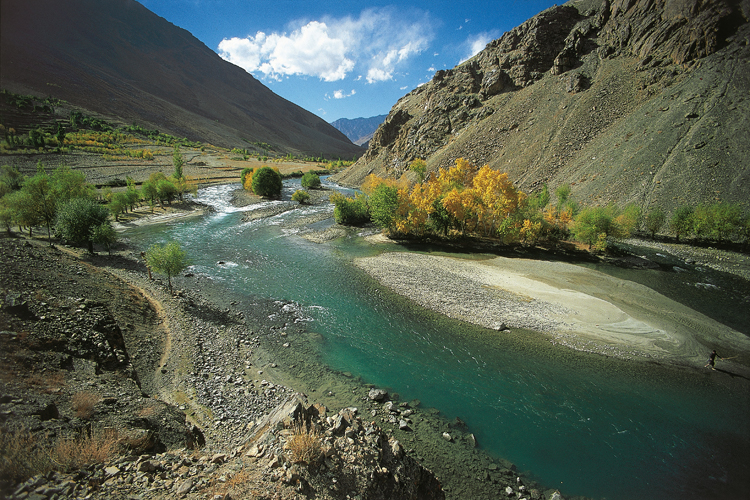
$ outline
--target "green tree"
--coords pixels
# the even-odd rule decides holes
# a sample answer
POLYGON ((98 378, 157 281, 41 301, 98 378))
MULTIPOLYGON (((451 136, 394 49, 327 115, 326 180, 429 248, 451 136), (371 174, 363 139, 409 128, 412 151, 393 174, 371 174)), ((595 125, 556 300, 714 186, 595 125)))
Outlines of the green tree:
POLYGON ((35 149, 44 148, 45 144, 44 134, 40 128, 36 128, 29 131, 29 145, 35 149))
POLYGON ((605 240, 607 235, 613 231, 614 227, 614 221, 612 205, 605 207, 598 206, 584 208, 575 219, 573 227, 573 235, 578 240, 588 244, 590 248, 603 237, 605 240))
POLYGON ((67 166, 62 166, 55 169, 50 176, 50 184, 56 203, 63 203, 74 198, 95 198, 96 192, 95 188, 92 184, 88 183, 85 176, 82 172, 73 170, 67 166))
POLYGON ((173 177, 177 180, 183 179, 183 172, 184 160, 183 156, 180 151, 179 145, 175 144, 173 153, 172 157, 174 169, 174 173, 173 177))
POLYGON ((398 190, 394 187, 389 186, 384 183, 377 186, 370 195, 368 202, 370 210, 370 217, 373 223, 382 228, 389 229, 392 227, 397 209, 399 205, 398 194, 398 190))
POLYGON ((409 169, 417 174, 418 183, 423 183, 425 179, 426 171, 427 167, 426 162, 422 159, 415 159, 410 163, 409 169))
POLYGON ((16 191, 21 189, 23 181, 23 176, 14 166, 3 165, 0 169, 0 196, 1 196, 11 191, 16 191))
POLYGON ((693 219, 694 209, 690 206, 680 206, 673 213, 669 223, 670 230, 674 233, 678 242, 681 236, 687 236, 691 234, 693 229, 693 219))
POLYGON ((170 293, 172 293, 172 287, 171 278, 179 273, 190 265, 186 252, 182 250, 178 242, 173 241, 163 245, 155 244, 146 252, 146 261, 148 266, 156 272, 167 275, 170 293))
POLYGON ((663 226, 666 220, 666 215, 660 207, 655 207, 648 212, 645 218, 645 224, 646 228, 651 235, 652 239, 654 239, 656 234, 663 226))
POLYGON ((742 211, 740 205, 719 202, 710 205, 700 204, 695 210, 693 217, 693 229, 696 235, 702 238, 712 239, 720 242, 730 238, 733 233, 737 231, 742 222, 742 211))
POLYGON ((105 245, 110 256, 111 254, 111 245, 117 242, 117 233, 110 223, 107 221, 94 228, 92 238, 93 243, 105 245))
POLYGON ((177 193, 177 189, 173 183, 166 179, 161 179, 163 180, 159 180, 156 186, 157 196, 160 202, 163 200, 167 200, 168 204, 171 205, 171 201, 173 200, 177 193))
POLYGON ((302 190, 301 189, 295 191, 292 196, 291 199, 300 203, 301 204, 306 204, 310 199, 310 194, 306 192, 308 191, 302 190))
POLYGON ((64 142, 66 135, 65 129, 61 122, 57 122, 57 130, 56 137, 58 142, 58 146, 59 148, 63 148, 64 146, 64 142))
POLYGON ((141 189, 144 199, 148 200, 153 208, 154 203, 158 197, 158 192, 156 183, 149 180, 143 183, 141 189))
POLYGON ((331 202, 335 205, 334 210, 334 215, 335 221, 339 224, 358 226, 367 223, 370 219, 369 210, 366 197, 362 194, 358 194, 353 198, 347 197, 340 193, 334 193, 330 198, 331 202))
POLYGON ((252 180, 252 191, 259 196, 268 197, 277 197, 280 195, 282 187, 282 178, 279 172, 276 171, 269 167, 262 167, 253 173, 252 180))
POLYGON ((109 212, 104 206, 89 198, 74 198, 63 203, 59 207, 55 224, 55 233, 60 239, 78 244, 87 244, 89 253, 93 254, 94 232, 97 227, 108 222, 109 212))
POLYGON ((312 172, 307 172, 302 176, 301 180, 301 184, 303 188, 310 189, 315 189, 321 187, 321 181, 318 175, 312 172))
POLYGON ((112 198, 108 206, 109 210, 115 218, 115 221, 119 222, 119 215, 123 213, 127 213, 128 202, 128 198, 126 192, 118 192, 113 194, 112 198))
POLYGON ((28 224, 31 232, 31 226, 36 224, 43 223, 46 225, 48 232, 48 239, 51 246, 51 227, 55 220, 57 209, 57 199, 51 182, 49 177, 44 170, 43 166, 39 163, 37 174, 32 177, 25 180, 21 191, 24 195, 18 199, 22 206, 20 210, 24 223, 28 224))

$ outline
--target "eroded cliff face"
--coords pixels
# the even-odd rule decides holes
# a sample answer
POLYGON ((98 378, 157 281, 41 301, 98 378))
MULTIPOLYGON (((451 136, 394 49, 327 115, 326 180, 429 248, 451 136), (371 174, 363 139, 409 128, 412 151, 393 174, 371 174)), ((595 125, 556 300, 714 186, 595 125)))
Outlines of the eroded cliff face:
POLYGON ((614 202, 661 206, 668 211, 678 204, 718 200, 744 203, 750 179, 750 147, 747 143, 750 81, 750 2, 679 0, 581 0, 550 8, 492 42, 475 57, 454 69, 437 72, 432 80, 399 100, 375 135, 365 156, 337 180, 358 186, 369 173, 395 177, 408 174, 408 163, 417 158, 426 159, 429 171, 448 166, 461 156, 509 173, 510 178, 525 191, 532 191, 545 183, 552 189, 561 184, 572 184, 574 196, 586 203, 614 202))

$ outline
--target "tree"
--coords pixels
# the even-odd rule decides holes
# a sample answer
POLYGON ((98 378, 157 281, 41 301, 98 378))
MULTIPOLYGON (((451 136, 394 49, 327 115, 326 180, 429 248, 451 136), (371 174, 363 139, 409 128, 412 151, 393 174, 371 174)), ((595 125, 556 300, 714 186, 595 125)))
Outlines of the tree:
POLYGON ((173 177, 177 180, 183 179, 183 170, 184 160, 183 156, 180 151, 178 144, 175 144, 173 153, 172 157, 174 169, 174 173, 173 177))
POLYGON ((111 254, 111 245, 117 241, 117 233, 110 223, 108 221, 95 227, 93 232, 92 239, 93 243, 105 245, 110 256, 111 254))
POLYGON ((315 189, 321 187, 321 181, 318 175, 312 172, 307 172, 302 176, 301 180, 301 184, 303 188, 310 189, 315 189))
POLYGON ((146 261, 148 266, 155 271, 167 275, 170 293, 172 293, 171 277, 176 275, 190 265, 186 252, 182 250, 178 242, 173 241, 163 245, 156 244, 150 247, 146 254, 146 261))
POLYGON ((23 182, 23 176, 14 166, 3 165, 0 169, 0 197, 8 192, 20 190, 23 182))
POLYGON ((93 254, 94 233, 96 228, 108 222, 109 212, 104 206, 89 198, 74 198, 61 204, 58 210, 55 225, 55 233, 62 240, 80 244, 87 244, 89 253, 93 254))
POLYGON ((347 197, 340 193, 335 193, 331 195, 330 200, 335 205, 334 212, 334 218, 336 223, 346 225, 360 225, 364 224, 370 220, 369 211, 365 195, 361 194, 357 194, 355 198, 347 197))
POLYGON ((165 199, 171 206, 171 202, 174 198, 177 193, 177 189, 173 183, 166 179, 163 179, 158 181, 156 185, 157 196, 160 202, 165 199))
POLYGON ((681 206, 676 209, 671 218, 669 223, 670 229, 675 235, 678 242, 679 242, 680 236, 691 234, 693 226, 693 219, 694 209, 689 206, 681 206))
POLYGON ((119 214, 127 212, 128 201, 127 194, 123 192, 118 192, 113 194, 111 201, 108 206, 110 211, 115 218, 115 221, 119 222, 119 214))
POLYGON ((57 131, 56 136, 58 143, 58 147, 60 148, 64 147, 64 142, 66 135, 65 129, 61 122, 57 122, 57 131))
POLYGON ((282 179, 280 173, 269 167, 261 167, 254 172, 252 176, 252 191, 257 195, 264 197, 277 197, 281 194, 282 184, 282 179))
POLYGON ((309 201, 310 197, 309 193, 306 192, 308 191, 302 190, 301 189, 295 191, 292 196, 291 199, 300 203, 301 204, 305 204, 309 201))
POLYGON ((37 167, 38 171, 36 175, 25 180, 21 192, 25 195, 17 200, 24 205, 21 210, 24 214, 22 218, 29 227, 39 223, 43 223, 47 226, 48 232, 48 239, 51 246, 51 227, 55 220, 57 208, 57 200, 49 178, 40 162, 37 167))
POLYGON ((578 215, 573 226, 573 233, 576 239, 583 242, 588 243, 590 249, 597 241, 600 241, 608 235, 612 230, 614 224, 611 206, 605 207, 598 206, 584 208, 578 215))
POLYGON ((382 228, 389 229, 393 226, 395 216, 399 205, 398 190, 394 187, 383 184, 379 184, 369 196, 370 216, 373 223, 382 228))
POLYGON ((656 207, 649 211, 645 218, 645 224, 646 228, 651 234, 652 239, 654 239, 657 232, 661 229, 664 224, 666 220, 666 215, 660 207, 656 207))
POLYGON ((74 198, 84 197, 93 199, 95 196, 95 189, 93 185, 87 182, 85 175, 82 172, 73 170, 67 166, 62 166, 55 169, 50 176, 50 183, 55 201, 59 204, 74 198))
POLYGON ((418 183, 423 183, 425 179, 425 175, 427 166, 425 161, 421 159, 415 159, 410 163, 409 169, 417 174, 418 183))
POLYGON ((695 234, 700 237, 712 239, 720 242, 727 238, 741 226, 742 216, 742 212, 741 207, 737 204, 722 203, 718 202, 710 205, 700 204, 693 213, 693 227, 695 234))

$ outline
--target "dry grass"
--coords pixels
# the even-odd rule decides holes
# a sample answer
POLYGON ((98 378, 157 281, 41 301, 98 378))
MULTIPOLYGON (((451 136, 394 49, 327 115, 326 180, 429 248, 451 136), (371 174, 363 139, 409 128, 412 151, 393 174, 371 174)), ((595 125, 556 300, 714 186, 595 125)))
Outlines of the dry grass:
POLYGON ((94 464, 105 463, 109 461, 119 452, 122 442, 122 438, 119 432, 114 429, 93 430, 90 435, 83 435, 76 438, 64 438, 58 441, 50 451, 50 457, 56 469, 67 471, 76 470, 94 464))
POLYGON ((320 434, 315 430, 308 429, 304 424, 296 423, 292 429, 292 431, 285 444, 285 448, 289 450, 291 459, 293 463, 301 463, 312 464, 318 461, 322 455, 322 440, 320 434))
POLYGON ((8 430, 0 427, 0 477, 9 479, 15 482, 20 482, 39 473, 46 473, 54 468, 47 448, 38 442, 34 435, 26 429, 16 430, 8 430))
POLYGON ((247 496, 250 485, 251 476, 248 470, 244 469, 229 478, 226 482, 214 484, 209 490, 208 498, 212 498, 219 497, 224 498, 228 494, 230 498, 250 498, 247 496))
POLYGON ((94 414, 94 406, 101 401, 100 395, 89 392, 83 391, 75 394, 72 399, 72 405, 75 416, 79 418, 89 420, 94 414))

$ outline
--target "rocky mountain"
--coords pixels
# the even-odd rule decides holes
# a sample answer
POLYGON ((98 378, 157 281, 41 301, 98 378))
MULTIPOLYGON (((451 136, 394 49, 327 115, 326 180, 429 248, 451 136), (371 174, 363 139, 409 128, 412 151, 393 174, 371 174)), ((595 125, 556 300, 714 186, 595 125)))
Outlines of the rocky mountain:
POLYGON ((377 129, 386 119, 387 115, 379 115, 375 117, 350 119, 342 118, 331 123, 331 125, 343 133, 354 143, 361 146, 367 144, 377 129))
POLYGON ((325 154, 350 158, 363 151, 325 121, 275 94, 242 69, 225 61, 189 33, 151 12, 134 0, 72 0, 64 2, 53 0, 3 0, 1 8, 0 85, 11 92, 55 97, 115 122, 132 123, 178 136, 228 147, 244 147, 253 142, 269 143, 285 152, 320 155, 325 154))
POLYGON ((477 56, 450 70, 438 71, 430 82, 400 99, 375 134, 365 155, 337 180, 350 185, 359 185, 370 171, 382 176, 415 175, 407 170, 411 160, 426 159, 429 172, 449 166, 460 156, 505 172, 519 188, 530 193, 546 183, 552 193, 558 185, 570 184, 573 196, 583 203, 636 203, 645 209, 659 205, 669 213, 676 205, 718 201, 740 202, 747 208, 750 179, 750 99, 750 3, 725 0, 576 0, 548 9, 487 45, 477 56))

